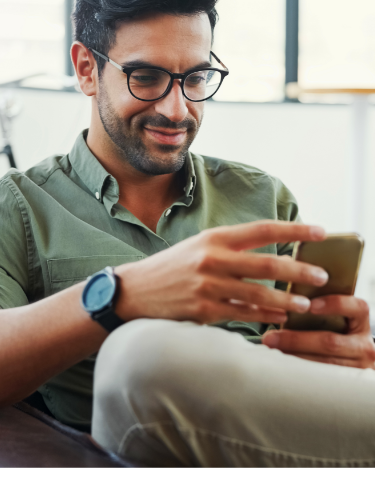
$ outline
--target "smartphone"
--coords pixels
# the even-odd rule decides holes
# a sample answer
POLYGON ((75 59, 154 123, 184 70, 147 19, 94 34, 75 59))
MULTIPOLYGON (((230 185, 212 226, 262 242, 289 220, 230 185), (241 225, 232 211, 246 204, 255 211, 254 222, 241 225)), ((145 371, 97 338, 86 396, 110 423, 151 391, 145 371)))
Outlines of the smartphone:
MULTIPOLYGON (((319 287, 297 283, 288 283, 287 292, 304 296, 311 299, 333 294, 348 295, 354 295, 360 264, 364 247, 364 241, 358 234, 331 234, 322 242, 296 242, 292 255, 293 259, 321 267, 329 274, 329 279, 325 286, 319 287)), ((280 327, 293 330, 327 330, 345 334, 347 327, 346 319, 340 315, 317 315, 309 313, 302 314, 294 312, 287 313, 288 320, 280 327)))

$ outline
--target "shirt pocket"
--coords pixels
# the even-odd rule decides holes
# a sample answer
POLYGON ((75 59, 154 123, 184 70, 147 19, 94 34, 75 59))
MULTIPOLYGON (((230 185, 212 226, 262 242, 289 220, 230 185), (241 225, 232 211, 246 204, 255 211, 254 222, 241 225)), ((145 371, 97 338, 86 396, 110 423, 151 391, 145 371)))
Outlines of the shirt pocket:
POLYGON ((47 260, 48 269, 50 281, 51 294, 56 293, 86 279, 90 276, 108 266, 118 266, 124 264, 141 260, 145 256, 137 255, 96 255, 98 256, 77 257, 73 258, 51 259, 47 260))

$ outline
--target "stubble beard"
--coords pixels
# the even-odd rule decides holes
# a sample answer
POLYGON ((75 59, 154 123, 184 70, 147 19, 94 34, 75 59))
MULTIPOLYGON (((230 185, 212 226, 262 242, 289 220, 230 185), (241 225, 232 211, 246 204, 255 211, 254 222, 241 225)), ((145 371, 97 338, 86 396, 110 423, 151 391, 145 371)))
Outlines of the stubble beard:
POLYGON ((131 127, 127 126, 126 121, 117 115, 111 103, 106 90, 102 81, 100 87, 100 91, 97 99, 99 115, 104 128, 109 137, 123 157, 132 167, 146 175, 154 176, 175 173, 182 169, 189 149, 198 132, 201 122, 187 118, 178 123, 173 122, 166 117, 160 114, 153 116, 137 116, 132 119, 131 127), (176 130, 181 129, 187 130, 187 138, 182 148, 180 146, 166 145, 160 144, 156 146, 163 156, 157 159, 146 147, 141 137, 142 130, 147 124, 153 127, 158 127, 172 129, 176 130))

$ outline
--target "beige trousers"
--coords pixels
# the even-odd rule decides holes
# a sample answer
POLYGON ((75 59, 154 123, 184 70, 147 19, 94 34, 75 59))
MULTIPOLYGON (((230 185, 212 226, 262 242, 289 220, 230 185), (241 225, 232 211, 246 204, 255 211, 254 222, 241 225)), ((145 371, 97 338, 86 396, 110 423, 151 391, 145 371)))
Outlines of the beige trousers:
POLYGON ((95 372, 94 391, 93 437, 101 444, 134 463, 149 466, 305 466, 375 466, 375 371, 349 368, 311 362, 247 342, 241 335, 217 328, 186 322, 140 319, 124 325, 108 337, 99 353, 95 372))

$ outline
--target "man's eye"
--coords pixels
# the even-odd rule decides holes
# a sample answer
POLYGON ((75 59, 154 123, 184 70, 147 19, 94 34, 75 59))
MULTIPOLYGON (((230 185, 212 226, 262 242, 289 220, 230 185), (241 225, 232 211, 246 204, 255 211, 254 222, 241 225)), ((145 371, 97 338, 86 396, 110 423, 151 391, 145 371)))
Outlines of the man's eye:
POLYGON ((190 76, 187 80, 186 82, 190 85, 198 85, 205 82, 206 79, 204 77, 200 76, 190 76))
POLYGON ((150 84, 155 83, 159 80, 154 76, 136 75, 137 76, 132 75, 131 79, 136 82, 142 84, 150 84))

